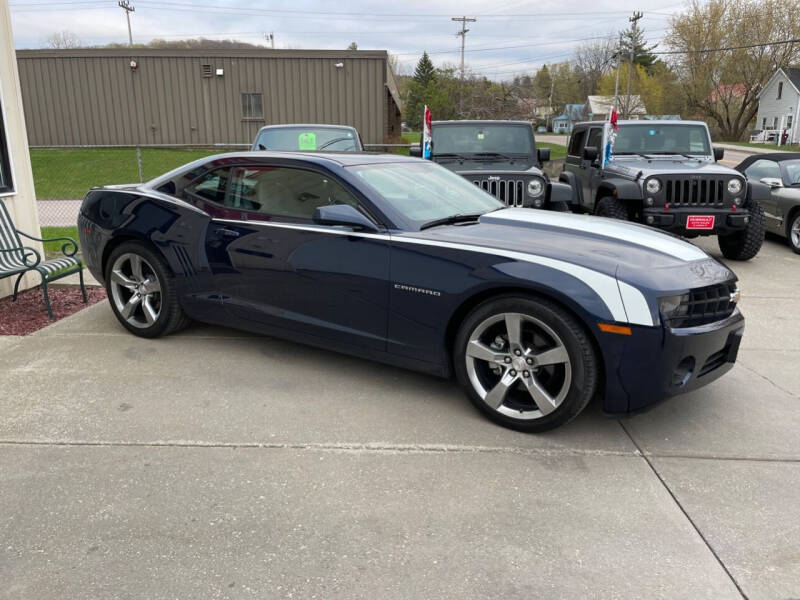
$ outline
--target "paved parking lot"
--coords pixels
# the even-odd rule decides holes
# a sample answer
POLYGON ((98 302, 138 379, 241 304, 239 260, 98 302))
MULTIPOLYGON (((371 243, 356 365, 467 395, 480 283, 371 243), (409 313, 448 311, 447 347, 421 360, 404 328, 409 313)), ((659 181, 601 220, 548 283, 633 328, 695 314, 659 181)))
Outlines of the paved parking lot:
MULTIPOLYGON (((741 279, 747 328, 738 365, 729 375, 699 392, 677 398, 643 415, 619 421, 602 416, 594 406, 566 428, 541 435, 526 435, 499 428, 480 417, 453 383, 279 340, 198 325, 170 338, 148 342, 123 332, 104 302, 24 339, 0 339, 0 598, 619 598, 800 598, 800 310, 800 260, 781 241, 769 240, 755 261, 733 265, 741 279)), ((714 239, 699 242, 718 256, 714 239)))

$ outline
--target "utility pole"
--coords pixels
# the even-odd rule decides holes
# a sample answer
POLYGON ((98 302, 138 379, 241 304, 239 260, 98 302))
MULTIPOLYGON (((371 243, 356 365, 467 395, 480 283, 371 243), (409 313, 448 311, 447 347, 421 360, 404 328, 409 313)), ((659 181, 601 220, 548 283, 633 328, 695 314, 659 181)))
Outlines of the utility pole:
POLYGON ((461 37, 461 51, 460 74, 461 88, 460 92, 459 107, 460 116, 463 116, 463 101, 464 89, 465 67, 465 61, 464 57, 465 53, 465 41, 466 33, 470 30, 466 28, 466 23, 471 22, 476 22, 477 18, 469 18, 465 16, 460 17, 452 17, 450 21, 461 22, 461 30, 455 34, 461 37))
MULTIPOLYGON (((618 99, 619 81, 621 65, 622 43, 623 38, 623 34, 621 32, 620 35, 617 52, 616 54, 617 64, 614 94, 612 106, 612 110, 618 109, 618 99)), ((612 111, 609 111, 609 119, 610 121, 612 111)))
MULTIPOLYGON (((128 0, 118 0, 118 6, 124 10, 126 15, 129 37, 129 44, 131 48, 133 47, 132 32, 130 18, 130 13, 135 11, 135 7, 131 5, 128 0)), ((134 110, 138 112, 138 102, 136 101, 135 84, 135 66, 136 62, 132 58, 131 63, 132 94, 133 98, 134 110)), ((137 142, 136 149, 136 156, 139 180, 141 182, 143 182, 143 170, 141 150, 141 145, 137 142)), ((134 123, 139 122, 134 117, 134 123)), ((137 135, 138 138, 138 130, 137 135)))
POLYGON ((129 44, 132 48, 133 46, 132 34, 130 18, 130 13, 135 11, 135 7, 132 6, 128 0, 118 0, 118 6, 124 10, 126 15, 128 31, 129 35, 129 44))
POLYGON ((274 39, 274 34, 275 33, 271 32, 269 34, 265 33, 264 34, 264 39, 270 43, 271 50, 275 48, 274 39))
POLYGON ((634 67, 634 54, 633 33, 637 28, 637 23, 643 16, 642 12, 635 11, 628 21, 632 24, 631 28, 632 32, 631 39, 630 58, 627 86, 626 103, 626 116, 622 118, 630 118, 631 102, 631 84, 632 74, 634 67))

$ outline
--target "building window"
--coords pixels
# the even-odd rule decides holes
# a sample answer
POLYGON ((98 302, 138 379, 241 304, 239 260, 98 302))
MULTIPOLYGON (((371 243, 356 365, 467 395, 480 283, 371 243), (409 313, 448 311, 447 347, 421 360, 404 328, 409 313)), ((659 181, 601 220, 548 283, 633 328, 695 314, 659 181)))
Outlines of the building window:
POLYGON ((763 117, 762 120, 762 130, 766 130, 767 126, 767 121, 766 117, 763 117))
POLYGON ((778 118, 777 116, 773 118, 773 122, 772 129, 778 129, 778 118))
POLYGON ((263 117, 262 93, 241 93, 242 103, 242 114, 244 119, 262 119, 263 117))
POLYGON ((3 118, 3 114, 2 105, 0 105, 0 194, 14 191, 11 171, 9 150, 6 136, 5 125, 3 118))
POLYGON ((779 101, 782 97, 783 86, 783 82, 779 82, 778 85, 778 89, 777 98, 779 101))
POLYGON ((793 119, 793 115, 788 115, 787 118, 786 127, 787 129, 791 129, 792 127, 793 119))

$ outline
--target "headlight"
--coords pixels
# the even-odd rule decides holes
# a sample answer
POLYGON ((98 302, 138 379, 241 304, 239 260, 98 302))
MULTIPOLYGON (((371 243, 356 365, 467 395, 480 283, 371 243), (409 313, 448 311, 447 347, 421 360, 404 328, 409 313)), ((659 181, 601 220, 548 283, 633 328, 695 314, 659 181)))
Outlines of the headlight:
POLYGON ((688 314, 688 309, 689 295, 686 294, 674 296, 659 298, 659 313, 666 319, 670 319, 685 316, 688 314))
POLYGON ((542 180, 538 179, 533 179, 528 182, 527 191, 528 195, 534 197, 539 196, 543 193, 544 189, 544 185, 542 180))
POLYGON ((661 189, 661 184, 660 180, 654 178, 648 180, 646 184, 646 189, 649 194, 658 194, 661 189))
POLYGON ((741 180, 737 179, 730 179, 727 185, 727 189, 730 194, 735 195, 739 194, 742 189, 742 185, 741 180))

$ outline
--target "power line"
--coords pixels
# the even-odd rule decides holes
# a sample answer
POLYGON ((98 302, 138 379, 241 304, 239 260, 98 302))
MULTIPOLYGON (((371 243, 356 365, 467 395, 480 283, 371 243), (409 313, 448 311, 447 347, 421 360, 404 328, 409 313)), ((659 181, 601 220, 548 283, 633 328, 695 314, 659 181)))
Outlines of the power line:
POLYGON ((652 52, 653 55, 669 55, 692 54, 697 54, 744 49, 749 49, 777 45, 797 43, 800 43, 800 38, 794 38, 790 39, 771 42, 759 43, 753 44, 715 48, 696 50, 684 50, 672 51, 652 52))

